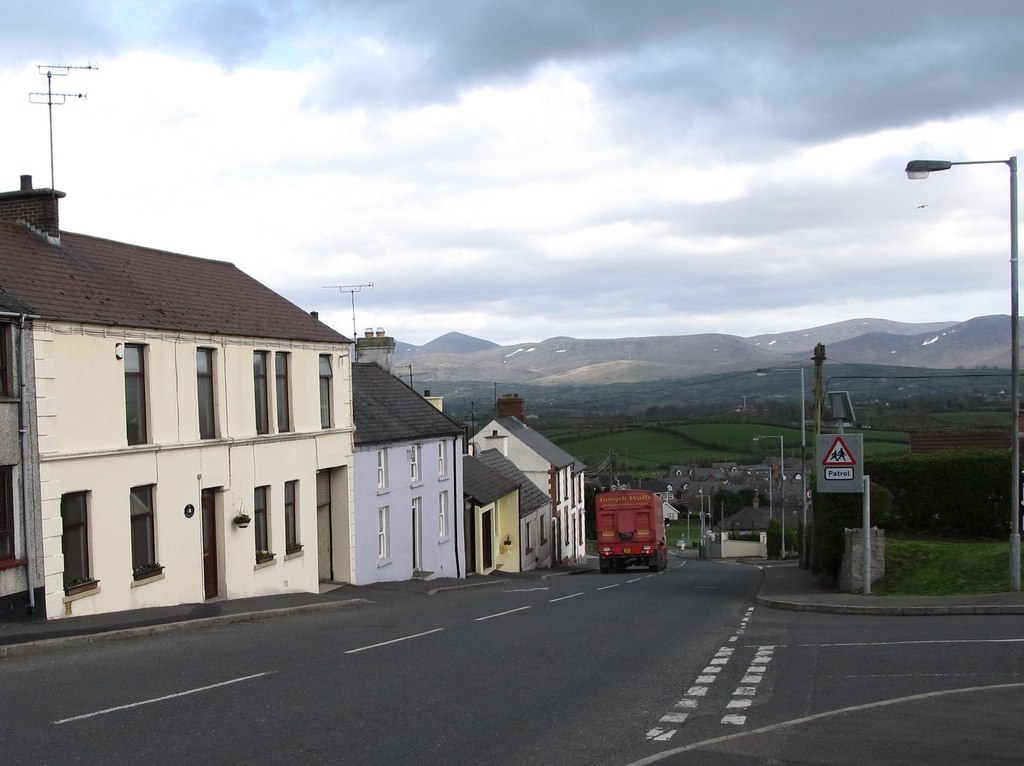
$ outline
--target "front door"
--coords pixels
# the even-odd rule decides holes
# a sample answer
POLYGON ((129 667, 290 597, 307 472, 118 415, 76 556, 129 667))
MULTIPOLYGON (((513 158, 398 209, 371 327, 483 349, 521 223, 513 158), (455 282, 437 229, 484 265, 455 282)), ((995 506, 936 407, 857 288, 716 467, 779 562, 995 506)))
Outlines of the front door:
POLYGON ((203 489, 201 496, 202 528, 204 591, 206 600, 219 596, 219 579, 216 514, 216 489, 203 489))
POLYGON ((482 537, 481 541, 482 547, 482 567, 485 572, 491 569, 494 565, 493 561, 492 538, 493 533, 492 520, 492 512, 488 510, 482 514, 482 529, 481 533, 482 537))

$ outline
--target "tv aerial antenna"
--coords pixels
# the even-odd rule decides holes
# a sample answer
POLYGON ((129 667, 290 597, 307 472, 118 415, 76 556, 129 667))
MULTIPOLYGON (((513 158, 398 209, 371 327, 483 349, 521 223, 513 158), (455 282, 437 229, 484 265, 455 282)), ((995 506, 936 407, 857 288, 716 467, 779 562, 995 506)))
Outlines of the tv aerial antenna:
POLYGON ((363 287, 373 289, 373 283, 353 285, 343 285, 323 286, 323 289, 337 289, 341 292, 347 292, 350 294, 351 302, 353 329, 352 341, 357 340, 357 334, 355 310, 355 294, 362 291, 363 287))
POLYGON ((50 188, 55 190, 54 169, 53 106, 64 105, 69 98, 86 99, 87 93, 53 93, 52 81, 55 76, 61 77, 70 75, 73 70, 98 70, 98 66, 90 65, 81 66, 65 65, 38 65, 38 73, 47 77, 47 92, 29 92, 29 102, 36 104, 44 104, 48 106, 51 180, 50 188))

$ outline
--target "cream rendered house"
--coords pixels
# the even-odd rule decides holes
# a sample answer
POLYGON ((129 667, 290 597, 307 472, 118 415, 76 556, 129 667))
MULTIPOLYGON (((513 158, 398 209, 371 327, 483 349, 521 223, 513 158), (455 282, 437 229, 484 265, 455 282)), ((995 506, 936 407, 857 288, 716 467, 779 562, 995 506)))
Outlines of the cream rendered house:
POLYGON ((351 341, 231 265, 59 231, 57 204, 64 193, 32 187, 23 177, 21 191, 0 194, 0 290, 17 298, 32 315, 46 617, 50 618, 293 591, 318 591, 321 575, 347 571, 346 554, 329 536, 318 545, 318 530, 346 529, 351 501, 352 424, 351 341))

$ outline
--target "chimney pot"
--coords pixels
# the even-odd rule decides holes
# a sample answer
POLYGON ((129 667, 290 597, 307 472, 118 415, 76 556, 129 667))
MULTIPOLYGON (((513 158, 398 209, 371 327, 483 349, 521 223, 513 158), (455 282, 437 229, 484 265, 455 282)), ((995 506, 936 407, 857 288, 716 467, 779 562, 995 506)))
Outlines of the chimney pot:
POLYGON ((313 319, 319 319, 319 316, 318 311, 310 311, 309 313, 313 319))
POLYGON ((20 191, 29 191, 33 189, 32 182, 32 175, 20 175, 20 191))

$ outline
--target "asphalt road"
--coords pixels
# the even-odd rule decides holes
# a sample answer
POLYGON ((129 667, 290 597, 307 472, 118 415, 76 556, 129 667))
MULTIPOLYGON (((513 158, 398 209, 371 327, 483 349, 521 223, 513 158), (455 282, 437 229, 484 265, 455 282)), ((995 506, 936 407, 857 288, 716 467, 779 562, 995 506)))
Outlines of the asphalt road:
POLYGON ((905 751, 928 754, 928 763, 990 763, 1024 763, 1014 723, 1024 695, 1013 683, 1024 683, 1024 617, 857 617, 784 612, 753 605, 760 574, 753 566, 673 558, 669 571, 574 575, 425 596, 385 592, 367 606, 64 648, 59 652, 11 657, 0 661, 0 726, 5 764, 219 763, 512 764, 751 763, 917 763, 905 751))

